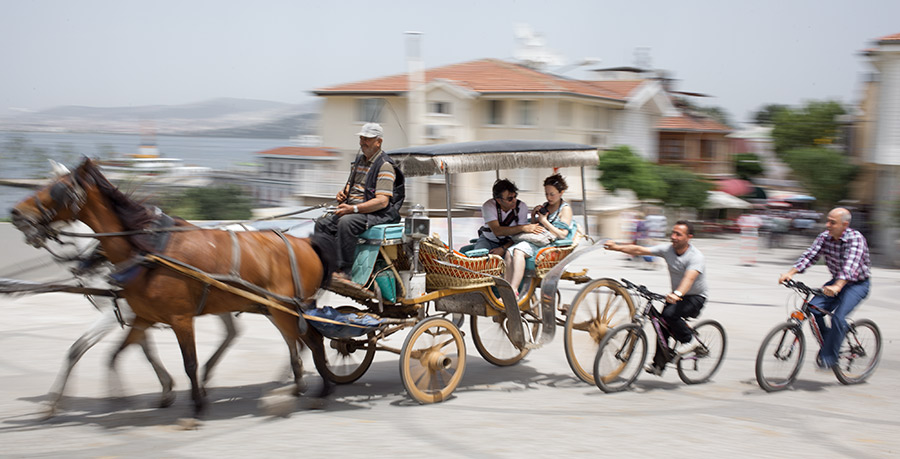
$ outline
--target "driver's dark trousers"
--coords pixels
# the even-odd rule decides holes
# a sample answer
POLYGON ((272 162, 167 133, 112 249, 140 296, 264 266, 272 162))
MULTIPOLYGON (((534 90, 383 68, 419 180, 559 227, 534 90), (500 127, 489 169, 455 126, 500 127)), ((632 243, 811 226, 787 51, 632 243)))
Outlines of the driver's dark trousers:
POLYGON ((318 234, 332 238, 336 244, 338 249, 337 258, 337 270, 349 276, 351 272, 354 261, 354 255, 358 240, 358 236, 364 232, 367 228, 367 214, 348 214, 341 217, 333 215, 322 217, 316 220, 314 231, 318 234))

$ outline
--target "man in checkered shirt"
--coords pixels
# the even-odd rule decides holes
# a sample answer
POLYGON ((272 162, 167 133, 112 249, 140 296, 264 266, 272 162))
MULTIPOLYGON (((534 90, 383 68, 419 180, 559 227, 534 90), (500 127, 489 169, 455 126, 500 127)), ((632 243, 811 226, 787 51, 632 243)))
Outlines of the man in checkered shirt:
POLYGON ((823 314, 814 312, 815 319, 823 335, 824 342, 817 358, 817 364, 822 368, 830 368, 837 363, 840 346, 848 329, 846 318, 855 307, 868 295, 870 288, 870 257, 866 239, 860 232, 850 228, 851 214, 846 208, 835 208, 828 213, 826 223, 826 231, 821 233, 787 273, 782 274, 779 278, 779 284, 791 279, 793 275, 803 272, 824 254, 827 267, 833 278, 823 286, 824 296, 816 296, 810 303, 832 313, 831 327, 826 327, 823 314))

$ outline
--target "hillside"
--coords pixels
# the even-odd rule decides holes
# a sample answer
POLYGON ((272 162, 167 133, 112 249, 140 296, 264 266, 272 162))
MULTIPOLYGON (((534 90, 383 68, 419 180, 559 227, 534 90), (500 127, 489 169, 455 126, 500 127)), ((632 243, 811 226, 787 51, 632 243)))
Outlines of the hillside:
POLYGON ((300 134, 314 134, 320 105, 319 101, 295 104, 258 100, 227 98, 220 98, 182 105, 158 105, 127 107, 60 106, 36 112, 22 112, 0 117, 0 130, 49 131, 124 133, 138 133, 149 130, 161 135, 209 135, 235 137, 258 137, 285 138, 300 134))

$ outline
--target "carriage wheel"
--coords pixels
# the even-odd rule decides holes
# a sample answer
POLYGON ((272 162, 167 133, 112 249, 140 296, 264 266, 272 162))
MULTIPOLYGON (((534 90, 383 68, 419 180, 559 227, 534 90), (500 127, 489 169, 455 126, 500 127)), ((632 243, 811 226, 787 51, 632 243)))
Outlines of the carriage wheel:
POLYGON ((632 322, 635 312, 633 302, 627 290, 613 279, 604 278, 591 281, 582 288, 573 300, 567 312, 564 335, 564 344, 567 360, 574 373, 583 381, 594 386, 593 363, 598 351, 600 342, 609 330, 617 326, 632 322))
MULTIPOLYGON (((474 344, 479 354, 490 363, 499 366, 508 366, 516 364, 529 353, 530 348, 517 349, 510 340, 507 328, 507 318, 504 314, 489 317, 472 315, 469 320, 474 344)), ((540 322, 528 316, 525 321, 531 330, 532 338, 536 339, 540 330, 540 322)))
MULTIPOLYGON (((323 376, 337 384, 349 384, 359 379, 369 368, 373 360, 375 352, 375 332, 369 332, 366 337, 350 338, 325 338, 326 367, 323 376)), ((361 311, 353 306, 346 305, 335 308, 342 313, 352 313, 361 311)))
POLYGON ((432 317, 418 323, 408 335, 401 350, 400 361, 400 371, 403 384, 410 396, 417 401, 424 404, 442 401, 449 397, 458 385, 463 375, 465 366, 465 346, 462 335, 457 327, 447 319, 440 317, 432 317))

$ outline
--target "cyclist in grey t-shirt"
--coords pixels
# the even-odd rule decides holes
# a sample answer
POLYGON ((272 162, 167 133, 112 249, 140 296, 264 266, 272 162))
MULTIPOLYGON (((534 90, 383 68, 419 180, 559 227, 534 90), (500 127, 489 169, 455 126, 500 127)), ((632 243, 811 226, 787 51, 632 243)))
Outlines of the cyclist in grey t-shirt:
MULTIPOLYGON (((705 258, 699 250, 690 244, 693 234, 693 226, 690 222, 682 220, 675 223, 671 233, 671 244, 662 244, 651 247, 644 247, 636 245, 620 245, 612 241, 607 241, 604 245, 606 249, 622 252, 634 256, 643 256, 652 255, 662 257, 666 260, 670 275, 672 292, 666 295, 666 304, 661 314, 674 338, 681 344, 675 350, 680 354, 690 352, 696 344, 690 329, 683 318, 688 317, 697 317, 705 303, 707 295, 707 286, 705 278, 705 258)), ((650 373, 661 375, 667 360, 661 349, 657 347, 654 363, 646 369, 650 373)))

